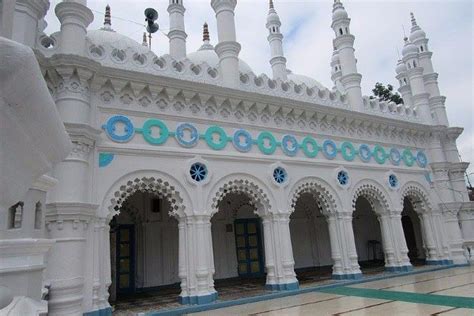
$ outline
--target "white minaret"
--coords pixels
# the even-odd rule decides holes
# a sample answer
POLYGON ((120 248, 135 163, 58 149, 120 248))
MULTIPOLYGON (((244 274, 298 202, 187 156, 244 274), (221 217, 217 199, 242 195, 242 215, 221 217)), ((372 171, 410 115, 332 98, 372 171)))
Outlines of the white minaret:
POLYGON ((238 56, 241 49, 241 45, 236 40, 235 18, 234 11, 237 4, 237 0, 211 0, 211 5, 216 14, 218 34, 218 39, 219 43, 216 45, 215 49, 220 61, 220 72, 221 72, 224 85, 230 87, 237 87, 239 84, 239 60, 238 56))
POLYGON ((426 91, 423 78, 423 68, 420 66, 417 47, 406 38, 405 39, 405 44, 403 48, 402 53, 403 61, 407 69, 407 75, 410 85, 413 97, 413 104, 416 109, 418 114, 426 124, 432 124, 432 119, 428 101, 429 95, 426 91))
POLYGON ((55 7, 55 12, 61 24, 60 47, 61 53, 68 54, 83 55, 85 51, 85 40, 87 32, 87 28, 93 20, 94 16, 91 10, 87 6, 87 0, 64 0, 55 7))
POLYGON ((344 87, 341 82, 341 80, 342 74, 340 61, 338 51, 334 48, 333 54, 331 60, 331 78, 334 83, 334 87, 333 90, 337 90, 341 92, 341 93, 345 93, 345 91, 344 87))
MULTIPOLYGON (((13 40, 33 48, 36 46, 36 40, 41 27, 42 20, 46 14, 50 5, 49 0, 40 0, 36 1, 26 0, 19 0, 15 1, 4 1, 5 13, 12 16, 4 16, 4 20, 12 19, 8 24, 6 20, 4 25, 0 25, 0 28, 5 27, 5 35, 12 38, 13 40), (11 11, 14 7, 14 12, 11 11)), ((1 30, 0 34, 4 32, 1 30)))
POLYGON ((362 75, 357 72, 357 61, 355 57, 354 43, 355 37, 350 34, 350 19, 340 0, 335 0, 333 6, 332 27, 335 33, 336 37, 333 41, 333 45, 338 52, 342 75, 341 82, 345 89, 350 103, 353 109, 360 111, 363 109, 363 104, 361 86, 362 75))
POLYGON ((413 108, 413 104, 411 88, 408 80, 407 73, 407 68, 405 64, 404 64, 402 60, 399 60, 396 67, 396 78, 399 82, 400 87, 398 90, 402 97, 405 105, 411 108, 413 108))
POLYGON ((426 33, 418 26, 413 13, 411 13, 411 20, 412 26, 409 38, 412 43, 417 47, 420 65, 423 69, 423 75, 426 91, 430 94, 429 103, 433 116, 434 124, 448 126, 449 124, 445 107, 446 98, 440 95, 440 92, 437 79, 438 79, 438 74, 434 72, 432 61, 432 53, 428 47, 428 40, 426 37, 426 33))
POLYGON ((168 9, 170 24, 170 32, 169 30, 168 35, 170 46, 169 54, 175 59, 180 60, 186 58, 186 41, 187 35, 185 30, 184 18, 185 8, 183 4, 183 0, 170 0, 169 3, 168 9))
POLYGON ((284 56, 283 45, 283 36, 280 30, 281 24, 280 19, 274 7, 273 0, 270 0, 269 6, 269 11, 267 19, 266 27, 269 31, 268 41, 270 45, 271 52, 271 56, 270 63, 272 67, 273 75, 273 79, 280 79, 286 82, 287 78, 287 71, 286 64, 287 60, 284 56))

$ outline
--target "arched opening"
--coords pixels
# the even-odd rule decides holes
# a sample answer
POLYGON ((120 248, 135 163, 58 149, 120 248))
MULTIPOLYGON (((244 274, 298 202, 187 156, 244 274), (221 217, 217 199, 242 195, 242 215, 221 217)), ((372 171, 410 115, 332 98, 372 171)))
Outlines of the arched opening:
POLYGON ((331 248, 328 227, 325 216, 323 214, 318 197, 308 191, 300 195, 297 200, 295 206, 295 210, 290 217, 290 229, 293 253, 295 264, 295 270, 298 281, 302 284, 325 278, 331 278, 332 266, 331 248))
POLYGON ((151 303, 153 297, 163 299, 168 298, 175 301, 180 292, 178 270, 178 255, 179 251, 178 232, 178 221, 171 215, 172 205, 166 198, 157 192, 137 191, 124 199, 120 206, 115 206, 119 214, 114 216, 110 223, 110 248, 111 276, 112 284, 110 288, 110 300, 117 310, 128 310, 131 306, 151 303))
POLYGON ((263 230, 261 219, 255 213, 257 210, 251 196, 247 193, 233 190, 229 190, 220 200, 217 204, 217 213, 212 217, 211 222, 214 262, 215 272, 214 276, 216 289, 218 292, 226 288, 237 286, 241 286, 246 288, 246 292, 254 290, 261 291, 265 285, 265 270, 263 230))
POLYGON ((419 216, 416 211, 411 198, 406 196, 404 199, 404 205, 402 213, 402 224, 405 238, 408 250, 408 255, 411 264, 415 266, 424 265, 426 261, 426 258, 422 233, 422 229, 421 222, 419 216))
POLYGON ((376 213, 374 209, 374 204, 369 202, 368 198, 364 196, 359 196, 356 201, 355 206, 355 210, 353 214, 353 226, 356 249, 357 251, 359 264, 363 272, 369 272, 373 270, 379 271, 381 267, 383 269, 385 263, 382 239, 382 234, 379 221, 376 213))

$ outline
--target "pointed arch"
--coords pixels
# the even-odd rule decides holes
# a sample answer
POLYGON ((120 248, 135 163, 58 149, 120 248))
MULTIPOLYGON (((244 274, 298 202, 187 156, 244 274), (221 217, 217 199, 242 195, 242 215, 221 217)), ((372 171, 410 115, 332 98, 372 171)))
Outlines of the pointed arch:
POLYGON ((219 204, 229 193, 242 193, 248 196, 250 205, 254 206, 258 215, 262 216, 271 211, 272 205, 274 205, 274 200, 272 194, 265 184, 250 174, 238 173, 240 174, 233 174, 225 176, 218 181, 216 183, 210 192, 207 205, 211 212, 211 218, 218 210, 219 204))
POLYGON ((102 216, 110 220, 116 215, 120 214, 120 209, 127 198, 138 192, 146 192, 154 194, 168 201, 171 207, 170 211, 170 215, 179 218, 186 217, 185 212, 192 209, 191 201, 188 194, 182 185, 174 178, 166 173, 154 170, 143 170, 133 172, 123 176, 114 183, 104 197, 100 211, 103 212, 102 216))
POLYGON ((365 197, 370 204, 372 208, 378 215, 389 212, 392 209, 390 199, 388 194, 382 185, 373 180, 365 179, 358 182, 354 187, 352 194, 352 210, 354 211, 356 208, 356 203, 359 197, 365 197))
POLYGON ((428 193, 421 184, 414 181, 410 181, 405 184, 400 191, 401 192, 400 199, 400 205, 403 210, 403 207, 405 198, 409 198, 411 202, 416 213, 420 214, 429 212, 433 209, 432 205, 431 200, 428 193))
POLYGON ((295 207, 298 200, 301 195, 305 193, 310 193, 315 199, 323 214, 327 216, 332 213, 336 213, 339 208, 340 208, 341 204, 339 197, 336 192, 328 183, 321 179, 316 177, 307 177, 298 181, 293 187, 288 198, 289 204, 289 209, 292 214, 295 210, 295 207))

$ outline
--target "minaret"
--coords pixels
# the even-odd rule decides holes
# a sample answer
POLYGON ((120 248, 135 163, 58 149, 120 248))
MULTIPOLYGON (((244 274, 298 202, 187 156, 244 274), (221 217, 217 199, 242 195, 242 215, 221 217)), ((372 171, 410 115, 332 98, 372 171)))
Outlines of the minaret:
POLYGON ((363 110, 363 104, 361 86, 362 75, 357 72, 357 61, 355 57, 354 43, 355 37, 350 32, 350 19, 340 0, 335 0, 333 6, 332 27, 335 33, 336 37, 333 41, 333 44, 338 53, 342 72, 341 82, 345 89, 352 108, 359 111, 363 110))
POLYGON ((87 0, 64 0, 55 7, 55 12, 61 24, 60 47, 61 53, 68 54, 83 55, 85 51, 85 40, 88 26, 92 23, 94 16, 91 10, 87 6, 87 0))
POLYGON ((147 47, 149 47, 147 40, 147 34, 145 31, 143 34, 142 46, 147 47))
POLYGON ((210 36, 209 32, 208 25, 207 23, 204 23, 203 28, 203 44, 199 49, 199 51, 206 50, 214 50, 214 46, 211 44, 210 43, 210 36))
POLYGON ((211 0, 211 5, 216 14, 219 43, 216 45, 215 49, 220 61, 220 71, 224 85, 230 87, 237 87, 239 84, 239 60, 238 56, 241 49, 241 45, 236 40, 235 18, 234 11, 237 4, 237 0, 211 0))
POLYGON ((432 124, 432 119, 428 101, 429 95, 426 91, 423 78, 423 68, 420 66, 417 47, 406 38, 405 39, 405 44, 403 48, 402 53, 403 61, 407 69, 407 74, 413 96, 413 104, 416 108, 418 114, 426 124, 432 124))
POLYGON ((445 107, 445 102, 446 98, 440 95, 440 92, 437 79, 438 79, 438 74, 434 72, 431 58, 433 53, 429 51, 428 44, 429 41, 426 37, 426 33, 418 26, 413 13, 411 13, 411 22, 412 26, 409 38, 412 43, 417 47, 420 65, 423 69, 423 76, 426 90, 430 95, 429 101, 431 110, 433 114, 433 119, 435 124, 440 125, 448 126, 449 124, 445 107))
POLYGON ((270 0, 269 6, 270 6, 268 15, 267 20, 266 27, 269 31, 269 35, 267 38, 270 45, 271 52, 271 56, 270 63, 272 67, 273 75, 273 79, 280 79, 286 82, 287 78, 287 71, 286 64, 287 60, 284 56, 283 45, 282 41, 284 37, 280 31, 281 24, 280 19, 274 7, 273 0, 270 0))
POLYGON ((7 30, 0 30, 0 34, 4 33, 10 39, 10 35, 13 40, 33 48, 35 47, 41 21, 45 16, 50 5, 49 0, 40 0, 36 1, 26 0, 18 0, 16 1, 3 1, 5 12, 0 11, 0 14, 4 17, 0 17, 0 29, 4 27, 7 30), (11 16, 7 16, 8 13, 11 16))
POLYGON ((331 78, 334 83, 334 87, 333 90, 337 90, 341 92, 341 93, 345 93, 345 90, 341 82, 341 80, 342 74, 340 61, 338 51, 334 48, 333 54, 331 60, 331 78))
POLYGON ((183 4, 183 0, 170 0, 169 3, 168 9, 170 24, 170 32, 169 30, 168 35, 170 46, 169 53, 174 59, 179 60, 186 58, 186 41, 187 35, 185 31, 184 17, 185 9, 183 4))
POLYGON ((413 104, 411 88, 407 77, 407 68, 405 64, 404 64, 402 60, 399 60, 396 67, 396 79, 399 81, 400 87, 398 90, 402 97, 405 105, 406 106, 410 107, 408 108, 413 108, 413 104))
POLYGON ((104 18, 104 26, 100 30, 113 31, 112 27, 111 14, 111 8, 108 4, 106 7, 104 18))

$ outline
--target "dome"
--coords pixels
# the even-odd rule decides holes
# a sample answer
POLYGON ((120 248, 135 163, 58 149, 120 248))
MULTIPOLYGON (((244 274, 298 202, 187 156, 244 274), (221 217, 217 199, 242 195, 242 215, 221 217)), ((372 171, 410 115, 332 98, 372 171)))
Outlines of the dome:
POLYGON ((126 36, 110 30, 101 29, 99 30, 93 30, 87 32, 87 39, 92 45, 106 47, 111 47, 112 49, 125 50, 123 51, 130 49, 135 52, 144 53, 149 51, 149 48, 144 46, 136 41, 126 36))
POLYGON ((334 2, 333 11, 333 21, 341 19, 346 19, 348 18, 348 14, 341 2, 338 0, 334 2))
POLYGON ((270 10, 270 11, 267 17, 267 24, 274 24, 281 25, 281 22, 279 17, 275 10, 270 10))
POLYGON ((402 55, 405 56, 410 55, 408 54, 418 53, 418 48, 412 43, 408 41, 409 40, 405 38, 405 44, 402 50, 402 55))
POLYGON ((294 74, 290 71, 288 71, 288 75, 287 76, 288 80, 290 80, 299 85, 304 84, 308 87, 311 88, 316 87, 321 90, 325 89, 323 85, 316 80, 307 76, 303 75, 294 74))
POLYGON ((402 62, 404 61, 399 60, 397 64, 396 71, 397 74, 401 74, 406 72, 407 70, 406 65, 402 62))
MULTIPOLYGON (((194 52, 188 54, 187 57, 191 62, 197 65, 201 64, 205 62, 210 66, 214 68, 219 68, 219 58, 212 45, 208 43, 204 43, 198 51, 194 52)), ((253 73, 253 72, 249 65, 243 60, 239 59, 239 71, 244 74, 253 73)))
POLYGON ((426 34, 421 28, 417 28, 419 29, 412 31, 409 37, 410 41, 413 42, 414 42, 420 39, 424 39, 426 38, 426 34))

